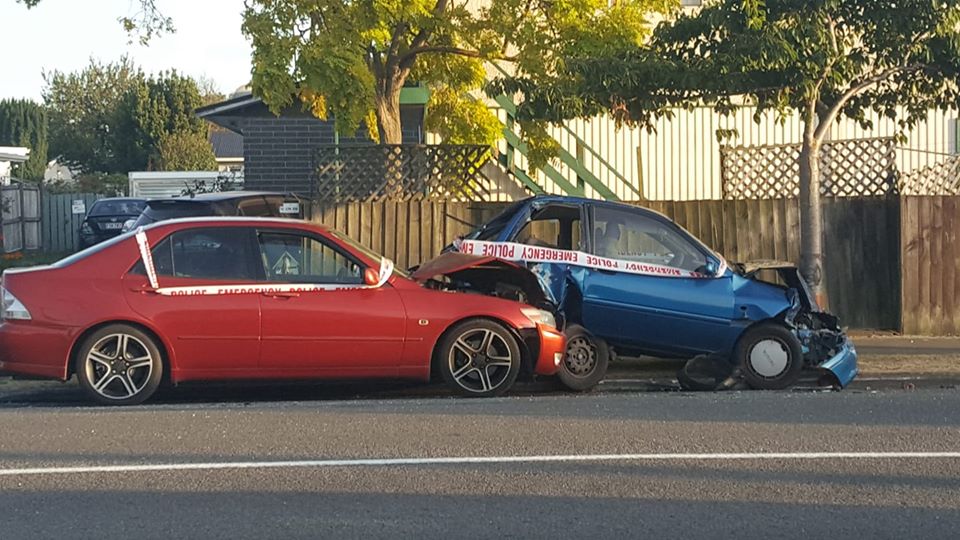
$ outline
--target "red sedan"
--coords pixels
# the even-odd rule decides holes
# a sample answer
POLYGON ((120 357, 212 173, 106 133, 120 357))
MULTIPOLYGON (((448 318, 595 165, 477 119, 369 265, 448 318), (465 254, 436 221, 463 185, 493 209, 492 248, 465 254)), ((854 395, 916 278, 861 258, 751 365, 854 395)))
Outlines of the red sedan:
POLYGON ((437 373, 461 395, 496 396, 508 391, 520 373, 554 375, 565 344, 550 312, 509 298, 534 302, 521 292, 526 270, 495 260, 452 255, 418 274, 418 281, 338 232, 301 221, 248 218, 198 218, 164 222, 111 240, 44 267, 5 271, 2 280, 2 309, 0 327, 0 372, 65 380, 76 374, 84 391, 103 404, 136 404, 148 399, 164 380, 174 384, 190 380, 396 378, 427 380, 437 373), (471 286, 457 276, 470 278, 471 286))

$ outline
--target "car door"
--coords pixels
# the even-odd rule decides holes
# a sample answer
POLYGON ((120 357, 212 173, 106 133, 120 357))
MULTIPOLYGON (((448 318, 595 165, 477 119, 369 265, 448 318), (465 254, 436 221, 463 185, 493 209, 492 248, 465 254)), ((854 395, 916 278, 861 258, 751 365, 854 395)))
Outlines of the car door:
POLYGON ((363 287, 364 265, 330 238, 312 233, 280 229, 258 231, 257 242, 266 282, 270 284, 307 284, 324 286, 327 290, 304 292, 265 293, 261 296, 262 335, 261 366, 267 370, 307 371, 336 376, 396 376, 402 356, 406 314, 399 294, 389 283, 377 288, 363 287))
MULTIPOLYGON (((255 294, 160 295, 150 288, 142 261, 124 277, 124 286, 129 306, 154 324, 173 346, 177 370, 219 371, 217 372, 257 370, 259 363, 260 315, 259 297, 255 294)), ((174 232, 153 246, 152 256, 160 287, 208 286, 217 287, 255 283, 257 279, 253 229, 244 227, 199 227, 174 232)))
POLYGON ((591 205, 591 253, 598 256, 637 263, 650 274, 636 274, 589 267, 582 269, 583 319, 587 328, 615 344, 623 344, 665 354, 685 354, 720 350, 727 342, 727 331, 734 313, 734 301, 730 275, 690 277, 689 273, 705 271, 710 261, 715 268, 720 264, 692 241, 685 232, 667 219, 642 211, 603 205, 591 205))

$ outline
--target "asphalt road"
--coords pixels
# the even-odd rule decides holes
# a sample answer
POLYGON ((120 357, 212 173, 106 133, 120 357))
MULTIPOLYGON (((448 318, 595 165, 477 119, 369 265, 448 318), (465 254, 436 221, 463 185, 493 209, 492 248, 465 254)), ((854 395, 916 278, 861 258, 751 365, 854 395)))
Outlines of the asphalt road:
POLYGON ((487 400, 434 397, 344 400, 295 387, 284 399, 196 399, 176 393, 152 405, 123 409, 12 399, 0 406, 0 538, 357 538, 400 537, 511 538, 606 537, 689 538, 954 537, 960 525, 960 393, 951 389, 820 392, 601 392, 587 395, 533 394, 487 400), (469 463, 450 458, 482 458, 469 463), (563 455, 559 461, 533 461, 563 455), (772 460, 768 453, 788 453, 772 460))

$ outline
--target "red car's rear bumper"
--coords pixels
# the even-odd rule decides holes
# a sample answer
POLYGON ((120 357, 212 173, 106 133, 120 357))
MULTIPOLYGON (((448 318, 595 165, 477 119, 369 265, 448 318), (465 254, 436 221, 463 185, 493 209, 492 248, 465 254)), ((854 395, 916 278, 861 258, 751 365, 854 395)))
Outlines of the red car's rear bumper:
POLYGON ((2 322, 0 326, 0 373, 8 375, 20 375, 64 380, 67 375, 66 360, 71 342, 68 335, 61 329, 53 329, 28 322, 20 323, 2 322))

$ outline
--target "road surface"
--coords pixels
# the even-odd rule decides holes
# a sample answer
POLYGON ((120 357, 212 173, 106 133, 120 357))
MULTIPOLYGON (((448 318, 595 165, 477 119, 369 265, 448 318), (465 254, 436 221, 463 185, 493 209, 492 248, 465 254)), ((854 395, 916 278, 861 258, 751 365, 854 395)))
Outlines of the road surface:
POLYGON ((585 395, 529 395, 483 400, 439 396, 380 399, 306 399, 308 391, 294 387, 288 399, 208 400, 173 394, 158 404, 118 409, 55 401, 7 400, 0 410, 0 538, 452 538, 692 538, 953 537, 960 524, 960 391, 948 389, 817 392, 603 392, 585 395))

